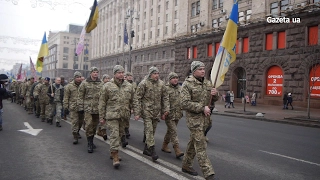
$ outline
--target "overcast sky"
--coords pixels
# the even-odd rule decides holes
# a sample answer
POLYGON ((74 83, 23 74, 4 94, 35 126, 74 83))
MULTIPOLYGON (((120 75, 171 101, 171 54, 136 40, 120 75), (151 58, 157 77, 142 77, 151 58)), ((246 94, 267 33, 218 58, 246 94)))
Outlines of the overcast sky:
POLYGON ((67 25, 70 24, 84 25, 90 14, 90 8, 93 4, 93 0, 0 0, 0 22, 1 26, 0 31, 0 69, 5 69, 10 70, 15 63, 29 63, 29 55, 35 63, 41 43, 44 32, 46 32, 48 36, 50 30, 53 31, 63 31, 67 30, 67 25), (13 42, 17 38, 26 38, 29 40, 36 40, 34 44, 30 43, 26 44, 22 42, 13 42), (54 8, 51 4, 51 2, 56 2, 57 4, 54 8), (48 2, 46 3, 41 3, 42 2, 48 2))

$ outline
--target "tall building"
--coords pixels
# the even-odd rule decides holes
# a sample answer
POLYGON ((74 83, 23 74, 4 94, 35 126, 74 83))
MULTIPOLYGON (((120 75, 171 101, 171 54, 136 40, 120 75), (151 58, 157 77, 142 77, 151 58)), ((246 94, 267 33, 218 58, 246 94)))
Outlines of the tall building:
MULTIPOLYGON (((175 71, 180 75, 181 84, 189 73, 191 61, 198 60, 206 63, 206 78, 210 77, 211 69, 233 5, 234 0, 134 0, 130 1, 102 0, 98 2, 100 15, 98 27, 92 31, 93 38, 92 55, 92 65, 101 67, 102 71, 111 75, 113 66, 117 64, 123 65, 127 71, 130 64, 136 82, 141 81, 147 73, 150 66, 157 66, 160 71, 160 78, 164 80, 170 71, 175 71), (129 35, 129 44, 131 44, 132 50, 123 42, 124 30, 124 23, 129 35), (134 37, 131 38, 131 31, 134 31, 134 37), (131 57, 131 63, 127 60, 131 57)), ((250 97, 255 91, 258 96, 257 102, 277 105, 282 105, 282 99, 285 93, 292 93, 295 104, 306 106, 309 89, 313 89, 311 93, 311 107, 320 107, 320 60, 318 55, 320 51, 319 40, 319 31, 320 0, 298 0, 294 1, 282 0, 239 0, 238 38, 236 47, 237 59, 235 63, 231 64, 224 83, 219 89, 223 95, 228 90, 235 91, 235 96, 239 98, 241 89, 245 90, 246 95, 250 97)))
POLYGON ((90 67, 89 59, 90 51, 91 35, 86 33, 85 40, 85 46, 83 52, 78 56, 75 55, 75 50, 77 45, 79 41, 80 34, 82 30, 83 26, 72 25, 70 24, 67 29, 67 31, 53 32, 49 32, 48 42, 49 54, 47 57, 45 57, 42 74, 43 77, 51 77, 64 76, 68 81, 68 78, 72 78, 75 71, 80 71, 84 77, 89 76, 88 70, 90 67))

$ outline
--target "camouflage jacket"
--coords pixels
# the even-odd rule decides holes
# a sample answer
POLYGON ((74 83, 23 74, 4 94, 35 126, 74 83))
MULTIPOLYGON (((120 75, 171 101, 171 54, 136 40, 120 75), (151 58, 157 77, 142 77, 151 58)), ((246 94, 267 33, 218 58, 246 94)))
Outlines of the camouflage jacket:
POLYGON ((39 85, 38 83, 34 89, 33 96, 39 99, 39 102, 42 103, 49 104, 49 100, 50 100, 49 96, 47 96, 47 92, 50 85, 48 84, 46 85, 42 83, 39 83, 39 85))
POLYGON ((181 97, 180 99, 181 88, 179 85, 175 86, 174 86, 169 83, 166 85, 167 92, 169 96, 170 107, 170 111, 168 116, 167 119, 172 120, 177 120, 181 119, 183 115, 181 105, 181 97))
POLYGON ((134 90, 135 92, 137 87, 137 86, 136 82, 132 82, 128 81, 132 86, 134 90))
POLYGON ((41 84, 39 82, 35 82, 35 84, 34 82, 31 88, 30 95, 31 96, 35 96, 33 94, 35 87, 39 84, 41 84))
POLYGON ((23 89, 23 93, 21 93, 25 96, 28 96, 29 98, 31 91, 31 90, 33 83, 31 83, 30 81, 26 83, 23 89))
MULTIPOLYGON (((202 82, 198 80, 193 76, 189 76, 184 82, 182 86, 181 95, 181 101, 182 109, 187 111, 186 112, 186 116, 187 124, 188 128, 199 128, 202 130, 205 124, 205 121, 210 120, 210 116, 205 116, 203 112, 205 106, 209 106, 211 94, 211 91, 213 87, 210 81, 206 80, 205 78, 203 82, 202 82)), ((219 97, 218 96, 214 96, 212 101, 217 101, 219 97)))
POLYGON ((149 78, 146 78, 140 82, 136 90, 134 98, 134 105, 133 103, 134 114, 143 118, 156 118, 160 117, 160 113, 163 112, 169 112, 170 108, 169 103, 169 96, 166 89, 164 82, 160 80, 156 81, 153 80, 149 78))
POLYGON ((102 86, 101 83, 101 81, 98 77, 96 81, 94 81, 90 78, 92 77, 88 77, 85 81, 82 82, 79 88, 79 92, 77 102, 78 107, 78 111, 82 111, 83 110, 88 113, 93 114, 99 114, 98 104, 99 100, 100 91, 102 86))
POLYGON ((16 93, 18 97, 20 94, 20 88, 21 84, 19 83, 18 82, 15 86, 14 90, 16 93))
POLYGON ((78 111, 77 100, 78 96, 78 92, 80 85, 81 84, 77 85, 73 80, 71 83, 67 84, 64 88, 64 94, 63 103, 63 107, 66 108, 71 111, 78 111))
POLYGON ((131 111, 133 100, 134 93, 132 85, 129 82, 125 81, 121 84, 115 80, 110 81, 105 84, 104 84, 101 90, 101 95, 99 99, 99 119, 103 118, 107 120, 123 119, 127 119, 131 115, 131 111))

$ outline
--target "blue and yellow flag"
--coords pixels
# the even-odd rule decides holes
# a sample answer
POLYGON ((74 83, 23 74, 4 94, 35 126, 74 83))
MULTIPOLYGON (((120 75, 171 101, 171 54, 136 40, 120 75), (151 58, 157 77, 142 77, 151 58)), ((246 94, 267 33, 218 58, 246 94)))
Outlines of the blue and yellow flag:
POLYGON ((236 43, 237 39, 238 7, 238 0, 234 0, 233 8, 232 9, 229 20, 228 21, 225 32, 222 39, 211 71, 211 81, 215 88, 217 88, 222 85, 224 81, 225 75, 227 72, 231 63, 233 63, 236 59, 236 43))
POLYGON ((43 37, 41 45, 38 56, 36 64, 36 69, 38 72, 42 72, 43 66, 44 57, 47 56, 48 56, 49 52, 48 47, 46 36, 46 32, 45 32, 43 37))
POLYGON ((94 3, 92 7, 88 22, 86 26, 86 33, 89 33, 97 26, 98 22, 99 13, 97 0, 94 0, 94 3))

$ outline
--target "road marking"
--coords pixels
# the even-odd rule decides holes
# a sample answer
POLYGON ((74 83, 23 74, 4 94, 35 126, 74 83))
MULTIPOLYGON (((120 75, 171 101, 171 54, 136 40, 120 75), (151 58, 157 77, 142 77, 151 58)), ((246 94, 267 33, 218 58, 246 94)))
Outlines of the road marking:
POLYGON ((310 164, 318 166, 320 166, 320 164, 304 160, 291 157, 279 154, 266 151, 260 150, 259 151, 269 154, 278 156, 286 158, 293 160, 294 160, 310 164))
POLYGON ((23 132, 30 134, 34 136, 36 136, 43 130, 41 129, 33 129, 31 125, 27 122, 24 122, 24 124, 28 129, 21 130, 17 130, 23 132))
MULTIPOLYGON (((128 144, 126 148, 120 148, 119 150, 128 155, 150 166, 176 179, 181 180, 189 180, 189 179, 161 165, 163 164, 179 172, 181 172, 181 169, 178 167, 168 162, 158 159, 157 162, 153 162, 149 159, 145 158, 143 154, 142 156, 142 151, 135 148, 129 145, 128 144), (138 154, 132 151, 135 151, 139 153, 140 154, 138 154), (162 164, 159 164, 157 163, 161 163, 162 164), (131 150, 131 151, 129 150, 130 148, 131 150)), ((199 176, 192 176, 188 174, 183 174, 190 177, 193 179, 197 179, 202 180, 205 179, 199 176)), ((94 137, 96 138, 109 145, 111 145, 110 144, 109 140, 105 141, 104 141, 102 137, 96 136, 94 137)), ((64 121, 71 125, 71 122, 63 120, 64 121)), ((80 129, 83 131, 85 130, 80 129)))

